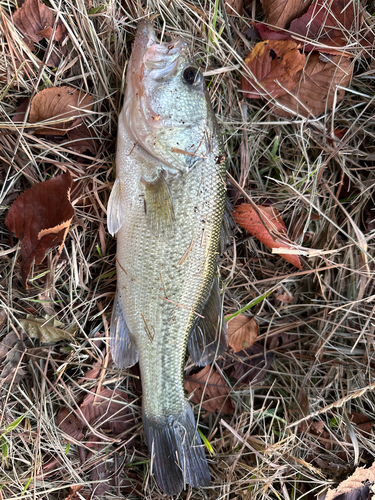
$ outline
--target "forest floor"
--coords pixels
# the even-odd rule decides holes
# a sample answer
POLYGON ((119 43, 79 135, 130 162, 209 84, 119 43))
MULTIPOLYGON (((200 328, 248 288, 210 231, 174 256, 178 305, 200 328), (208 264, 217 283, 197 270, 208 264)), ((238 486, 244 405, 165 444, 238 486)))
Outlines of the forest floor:
MULTIPOLYGON (((111 361, 108 344, 109 325, 116 286, 115 243, 106 228, 106 208, 115 176, 116 131, 125 80, 125 70, 139 18, 153 17, 158 36, 183 35, 190 43, 205 76, 210 97, 220 126, 229 171, 228 193, 234 208, 248 201, 278 210, 301 262, 300 270, 236 225, 230 242, 219 260, 220 287, 224 294, 224 316, 240 312, 255 320, 259 330, 255 345, 237 354, 231 350, 214 364, 222 413, 214 407, 195 405, 200 430, 206 440, 212 487, 183 491, 180 499, 314 499, 336 486, 359 466, 371 467, 375 453, 375 400, 373 390, 375 307, 373 247, 375 208, 374 188, 375 154, 375 53, 361 44, 357 32, 347 30, 349 59, 354 74, 342 100, 336 98, 321 114, 278 115, 277 98, 247 99, 241 89, 241 73, 246 72, 244 60, 258 41, 248 35, 251 21, 265 22, 265 15, 259 0, 244 2, 242 16, 228 14, 221 0, 191 1, 73 0, 44 2, 57 22, 47 34, 48 15, 34 0, 14 26, 14 12, 23 2, 0 0, 0 220, 0 331, 9 344, 0 344, 1 373, 0 428, 0 499, 80 500, 105 495, 106 499, 135 498, 164 498, 150 470, 150 460, 141 421, 141 388, 137 368, 122 374, 111 361), (74 179, 70 195, 75 212, 59 258, 55 246, 42 262, 31 269, 27 289, 22 279, 20 247, 4 223, 10 206, 24 190, 68 171, 74 179), (71 137, 65 128, 57 134, 45 133, 36 123, 52 116, 30 117, 31 100, 45 88, 70 86, 92 96, 92 105, 85 118, 85 128, 71 137), (39 328, 47 314, 49 331, 39 328), (106 416, 120 420, 117 427, 106 420, 106 416)), ((373 28, 375 5, 370 3, 360 12, 369 33, 373 28)), ((186 377, 197 371, 187 359, 186 377)))

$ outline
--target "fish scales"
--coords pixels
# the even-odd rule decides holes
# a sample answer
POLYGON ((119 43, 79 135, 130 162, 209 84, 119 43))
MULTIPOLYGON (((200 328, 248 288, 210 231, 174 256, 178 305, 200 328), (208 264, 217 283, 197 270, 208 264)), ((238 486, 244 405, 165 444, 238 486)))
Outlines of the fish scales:
POLYGON ((192 357, 200 365, 206 364, 226 348, 225 328, 220 332, 220 302, 215 275, 219 240, 225 206, 225 167, 222 161, 221 148, 215 120, 203 82, 203 78, 189 52, 185 41, 181 37, 166 44, 156 44, 154 31, 150 23, 142 22, 138 29, 127 74, 127 86, 124 103, 119 119, 116 165, 116 181, 108 206, 108 225, 110 232, 117 233, 117 294, 111 326, 111 347, 115 362, 122 367, 130 366, 139 359, 143 396, 143 423, 156 477, 161 488, 168 494, 178 494, 186 483, 196 486, 208 486, 210 480, 208 468, 199 436, 196 432, 192 410, 184 395, 183 367, 188 340, 192 357))

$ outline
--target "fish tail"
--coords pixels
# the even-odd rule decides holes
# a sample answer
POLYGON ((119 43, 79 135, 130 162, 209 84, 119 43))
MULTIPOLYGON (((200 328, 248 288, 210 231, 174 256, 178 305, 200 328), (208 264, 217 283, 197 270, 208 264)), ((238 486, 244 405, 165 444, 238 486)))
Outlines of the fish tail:
POLYGON ((181 492, 186 483, 194 487, 210 486, 210 475, 204 450, 198 432, 196 432, 194 415, 191 407, 187 402, 180 414, 163 417, 155 417, 143 414, 143 422, 148 446, 150 451, 152 467, 159 485, 163 491, 169 495, 175 495, 181 492))

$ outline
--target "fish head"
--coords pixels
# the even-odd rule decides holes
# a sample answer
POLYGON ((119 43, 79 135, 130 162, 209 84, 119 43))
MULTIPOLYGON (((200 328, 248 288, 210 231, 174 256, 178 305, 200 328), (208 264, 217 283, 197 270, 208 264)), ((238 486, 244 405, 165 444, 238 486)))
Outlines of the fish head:
POLYGON ((191 55, 188 44, 184 38, 176 37, 169 42, 157 44, 153 25, 148 21, 141 21, 138 28, 127 73, 127 84, 124 105, 124 123, 135 144, 143 148, 154 159, 162 162, 166 171, 172 173, 187 172, 199 161, 206 158, 212 150, 210 140, 214 136, 215 121, 202 74, 195 60, 191 55))

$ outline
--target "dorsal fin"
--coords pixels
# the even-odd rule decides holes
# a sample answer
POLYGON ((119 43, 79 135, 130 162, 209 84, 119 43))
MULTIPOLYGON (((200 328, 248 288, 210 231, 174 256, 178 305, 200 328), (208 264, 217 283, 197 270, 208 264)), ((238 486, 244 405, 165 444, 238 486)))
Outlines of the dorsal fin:
POLYGON ((218 282, 215 276, 210 294, 207 299, 200 314, 204 317, 198 317, 189 337, 188 344, 189 353, 194 363, 199 366, 204 366, 210 363, 215 358, 215 354, 222 355, 227 349, 228 345, 226 323, 222 314, 222 308, 218 282), (221 328, 219 331, 220 323, 221 318, 221 328))

